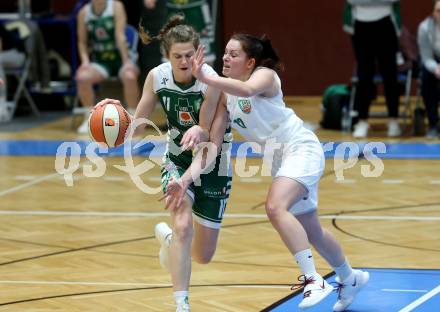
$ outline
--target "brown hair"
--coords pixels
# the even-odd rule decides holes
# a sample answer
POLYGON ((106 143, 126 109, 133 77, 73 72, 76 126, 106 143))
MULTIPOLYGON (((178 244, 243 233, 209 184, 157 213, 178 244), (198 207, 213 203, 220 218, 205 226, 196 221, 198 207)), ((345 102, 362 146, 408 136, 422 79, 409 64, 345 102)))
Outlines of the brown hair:
POLYGON ((260 38, 247 34, 235 34, 230 38, 240 42, 243 50, 249 58, 255 58, 255 67, 262 66, 267 67, 274 70, 278 72, 284 69, 279 58, 275 50, 272 46, 271 42, 265 34, 260 38))
POLYGON ((153 37, 147 32, 141 24, 139 24, 139 32, 141 40, 145 44, 149 44, 151 41, 156 40, 160 41, 162 55, 168 56, 172 44, 177 43, 181 43, 192 42, 196 50, 199 45, 200 39, 199 34, 195 31, 193 27, 185 23, 185 19, 183 15, 179 14, 171 15, 166 24, 162 28, 157 36, 153 37))

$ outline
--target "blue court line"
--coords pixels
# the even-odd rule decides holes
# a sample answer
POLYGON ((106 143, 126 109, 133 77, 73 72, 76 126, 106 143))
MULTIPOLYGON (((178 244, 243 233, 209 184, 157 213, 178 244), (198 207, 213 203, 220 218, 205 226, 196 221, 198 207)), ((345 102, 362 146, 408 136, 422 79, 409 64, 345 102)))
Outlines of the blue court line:
MULTIPOLYGON (((440 159, 440 143, 425 143, 421 142, 413 143, 390 143, 372 142, 366 143, 344 142, 323 142, 326 158, 343 157, 362 155, 367 157, 372 154, 377 157, 383 159, 440 159)), ((55 140, 4 140, 0 142, 0 156, 55 156, 59 147, 65 141, 55 140)), ((162 156, 165 150, 165 142, 158 142, 156 143, 147 143, 131 151, 132 156, 162 156)), ((260 158, 263 154, 255 153, 249 145, 242 145, 246 142, 233 142, 231 154, 234 157, 243 157, 260 158)), ((120 157, 124 156, 124 146, 114 148, 109 148, 107 152, 97 154, 102 156, 115 157, 120 157)), ((75 145, 77 150, 84 156, 86 148, 91 142, 89 141, 74 141, 69 143, 75 145)))
MULTIPOLYGON (((434 289, 440 286, 440 270, 395 269, 373 269, 365 268, 370 274, 370 279, 368 283, 361 291, 347 310, 353 312, 381 312, 400 311, 415 301, 424 296, 434 289)), ((262 311, 267 312, 285 312, 300 311, 297 306, 302 299, 302 293, 298 292, 283 299, 262 311)), ((410 311, 419 312, 438 312, 440 309, 440 294, 437 294, 424 300, 416 307, 410 311)), ((332 293, 319 304, 307 310, 307 312, 313 312, 332 311, 332 308, 337 299, 337 293, 332 293)), ((334 282, 335 276, 333 273, 330 277, 325 279, 329 282, 334 282)))

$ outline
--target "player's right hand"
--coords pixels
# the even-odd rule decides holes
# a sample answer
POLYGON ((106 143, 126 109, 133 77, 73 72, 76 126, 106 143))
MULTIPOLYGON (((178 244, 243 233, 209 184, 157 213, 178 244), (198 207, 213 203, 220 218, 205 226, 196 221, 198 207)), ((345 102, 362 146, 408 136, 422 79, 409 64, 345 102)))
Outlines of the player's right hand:
POLYGON ((106 98, 96 104, 93 108, 93 110, 94 110, 99 107, 101 107, 105 105, 110 104, 120 105, 122 106, 121 102, 119 100, 106 98))

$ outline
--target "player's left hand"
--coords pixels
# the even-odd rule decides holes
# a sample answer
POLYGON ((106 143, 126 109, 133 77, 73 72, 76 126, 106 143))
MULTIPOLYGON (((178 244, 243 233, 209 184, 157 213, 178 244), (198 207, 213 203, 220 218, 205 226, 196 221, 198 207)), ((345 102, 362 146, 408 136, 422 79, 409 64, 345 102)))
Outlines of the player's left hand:
POLYGON ((194 77, 203 82, 205 77, 202 71, 202 67, 205 62, 204 57, 205 49, 203 45, 199 45, 199 46, 195 53, 193 57, 192 64, 192 73, 194 77))
POLYGON ((180 142, 181 146, 182 146, 182 150, 193 150, 199 143, 203 142, 207 142, 209 139, 209 134, 208 130, 205 129, 198 125, 194 125, 189 129, 185 132, 180 142))

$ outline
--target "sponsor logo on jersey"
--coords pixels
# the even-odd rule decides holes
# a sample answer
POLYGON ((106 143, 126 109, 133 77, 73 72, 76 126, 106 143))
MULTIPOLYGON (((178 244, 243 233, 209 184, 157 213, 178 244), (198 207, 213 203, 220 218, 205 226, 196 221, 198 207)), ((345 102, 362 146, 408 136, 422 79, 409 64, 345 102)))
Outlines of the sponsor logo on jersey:
POLYGON ((95 34, 97 38, 102 40, 103 39, 107 38, 108 36, 106 31, 105 28, 101 27, 97 27, 95 31, 95 34))
POLYGON ((110 118, 105 118, 105 126, 109 126, 112 127, 116 125, 116 123, 114 119, 110 118))
POLYGON ((225 197, 226 195, 226 187, 220 188, 211 188, 207 187, 209 188, 204 188, 203 191, 204 195, 208 197, 220 199, 225 197))
POLYGON ((251 103, 249 99, 241 99, 237 101, 240 108, 244 113, 248 114, 250 113, 252 108, 251 103))
POLYGON ((184 126, 191 126, 195 125, 195 123, 190 113, 185 111, 179 111, 179 123, 184 126))

